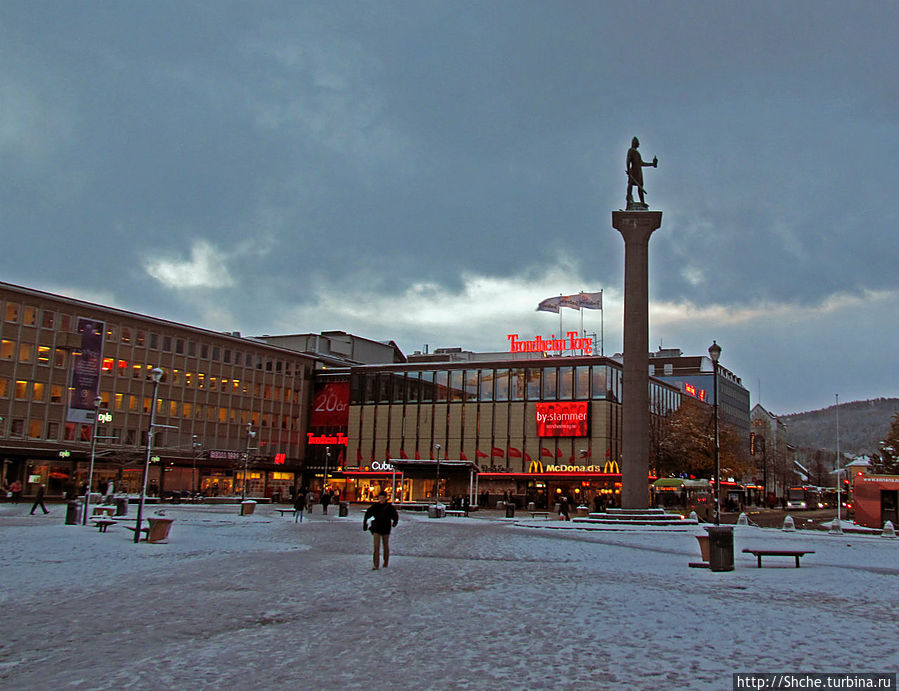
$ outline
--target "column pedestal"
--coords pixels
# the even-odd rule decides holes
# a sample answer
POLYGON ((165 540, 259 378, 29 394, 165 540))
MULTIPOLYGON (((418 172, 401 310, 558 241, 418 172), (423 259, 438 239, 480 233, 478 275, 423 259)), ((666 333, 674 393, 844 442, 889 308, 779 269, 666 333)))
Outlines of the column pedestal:
POLYGON ((622 406, 622 456, 620 465, 622 473, 622 507, 636 509, 649 508, 648 480, 650 429, 649 397, 648 272, 648 244, 651 234, 661 226, 662 211, 612 211, 612 226, 622 234, 625 244, 624 329, 624 352, 622 406))

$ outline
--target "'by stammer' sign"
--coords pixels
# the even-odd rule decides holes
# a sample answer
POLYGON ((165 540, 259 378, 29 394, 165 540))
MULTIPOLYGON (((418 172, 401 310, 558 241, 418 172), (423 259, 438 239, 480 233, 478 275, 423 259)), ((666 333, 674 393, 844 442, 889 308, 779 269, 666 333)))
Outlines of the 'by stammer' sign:
POLYGON ((536 412, 537 433, 538 437, 579 437, 588 436, 589 402, 555 402, 551 403, 536 403, 536 412))

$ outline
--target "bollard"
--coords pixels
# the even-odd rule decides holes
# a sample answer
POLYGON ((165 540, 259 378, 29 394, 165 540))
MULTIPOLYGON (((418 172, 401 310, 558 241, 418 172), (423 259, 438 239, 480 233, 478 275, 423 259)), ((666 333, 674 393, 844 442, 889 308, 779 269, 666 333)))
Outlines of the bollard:
POLYGON ((347 517, 349 512, 349 502, 345 501, 341 501, 339 504, 339 510, 338 517, 347 517))
POLYGON ((835 517, 830 524, 830 528, 827 534, 834 535, 842 535, 843 533, 842 527, 840 522, 835 517))
POLYGON ((787 515, 784 520, 782 530, 786 532, 795 532, 795 526, 793 518, 789 515, 787 515))
POLYGON ((744 526, 749 526, 748 518, 745 512, 740 512, 737 522, 737 525, 744 526))
POLYGON ((889 520, 884 523, 882 532, 880 537, 891 538, 896 538, 896 535, 893 523, 889 520))

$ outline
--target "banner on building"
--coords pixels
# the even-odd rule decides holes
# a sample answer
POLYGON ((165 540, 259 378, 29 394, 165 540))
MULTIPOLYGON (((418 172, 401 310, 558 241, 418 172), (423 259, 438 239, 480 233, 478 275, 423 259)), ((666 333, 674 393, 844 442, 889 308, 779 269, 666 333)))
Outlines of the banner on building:
POLYGON ((349 382, 324 382, 316 385, 310 420, 310 427, 347 427, 349 417, 349 401, 350 391, 349 382))
POLYGON ((98 411, 94 401, 98 395, 102 363, 102 356, 105 327, 105 322, 79 317, 77 323, 77 329, 82 338, 80 352, 74 355, 69 403, 66 420, 73 423, 92 424, 98 411))

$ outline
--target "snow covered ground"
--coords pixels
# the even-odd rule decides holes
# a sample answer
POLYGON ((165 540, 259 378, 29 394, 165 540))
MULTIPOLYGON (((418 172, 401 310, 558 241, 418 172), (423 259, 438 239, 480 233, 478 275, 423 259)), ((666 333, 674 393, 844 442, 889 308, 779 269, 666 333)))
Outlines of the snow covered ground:
POLYGON ((176 506, 163 509, 175 521, 168 544, 133 544, 131 532, 117 524, 104 535, 89 527, 64 525, 64 507, 56 505, 49 516, 28 516, 29 504, 0 504, 0 685, 5 689, 263 689, 392 687, 402 689, 731 689, 733 672, 896 672, 899 667, 899 541, 873 536, 738 527, 735 532, 735 571, 720 574, 687 566, 700 558, 695 528, 683 532, 645 529, 587 531, 538 520, 513 521, 485 511, 479 517, 434 519, 404 512, 391 540, 392 556, 388 570, 371 571, 371 538, 361 530, 361 510, 353 506, 349 517, 322 516, 319 508, 300 525, 262 504, 252 516, 239 517, 237 506, 176 506), (814 549, 796 570, 791 559, 767 559, 763 569, 739 550, 745 547, 814 549))

